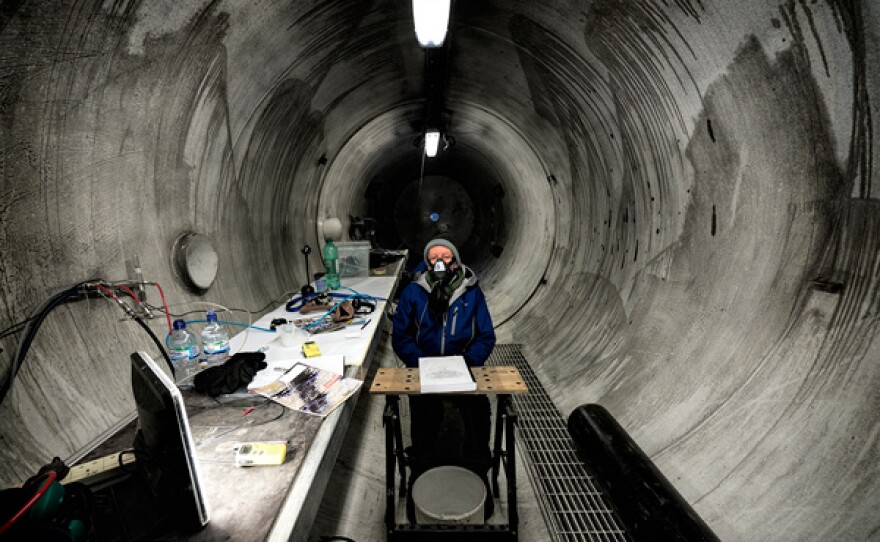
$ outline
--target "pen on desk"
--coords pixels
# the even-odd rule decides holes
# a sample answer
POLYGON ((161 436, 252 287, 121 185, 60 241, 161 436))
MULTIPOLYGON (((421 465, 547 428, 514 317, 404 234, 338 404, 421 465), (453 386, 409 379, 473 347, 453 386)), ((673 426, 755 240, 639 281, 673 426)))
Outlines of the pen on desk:
POLYGON ((369 318, 361 327, 360 330, 363 330, 370 322, 369 318))

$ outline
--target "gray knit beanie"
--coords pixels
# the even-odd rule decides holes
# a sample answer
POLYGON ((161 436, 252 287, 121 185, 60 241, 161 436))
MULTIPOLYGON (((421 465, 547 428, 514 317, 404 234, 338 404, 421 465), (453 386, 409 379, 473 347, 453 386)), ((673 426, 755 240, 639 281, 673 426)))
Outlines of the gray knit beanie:
POLYGON ((431 247, 442 246, 450 249, 453 254, 455 261, 461 264, 461 262, 458 251, 455 245, 447 239, 437 238, 428 242, 425 247, 423 253, 423 258, 426 263, 429 264, 428 259, 428 253, 431 247))

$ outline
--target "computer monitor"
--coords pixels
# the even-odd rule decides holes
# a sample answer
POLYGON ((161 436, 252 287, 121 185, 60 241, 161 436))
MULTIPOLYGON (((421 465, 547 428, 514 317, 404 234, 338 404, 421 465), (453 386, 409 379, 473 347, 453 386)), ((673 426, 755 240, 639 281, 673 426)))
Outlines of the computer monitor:
POLYGON ((132 372, 132 389, 139 417, 134 446, 138 467, 157 502, 172 526, 186 532, 196 531, 208 523, 209 515, 202 489, 198 463, 183 400, 179 390, 169 376, 144 351, 131 354, 132 372))

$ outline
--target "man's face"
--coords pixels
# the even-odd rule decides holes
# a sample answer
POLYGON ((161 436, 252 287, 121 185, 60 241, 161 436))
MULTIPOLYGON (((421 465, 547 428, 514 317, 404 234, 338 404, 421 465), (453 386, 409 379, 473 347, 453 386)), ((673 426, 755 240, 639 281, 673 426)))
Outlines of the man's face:
POLYGON ((449 267, 453 259, 453 253, 449 248, 440 245, 429 248, 427 259, 432 266, 439 260, 443 260, 449 267))

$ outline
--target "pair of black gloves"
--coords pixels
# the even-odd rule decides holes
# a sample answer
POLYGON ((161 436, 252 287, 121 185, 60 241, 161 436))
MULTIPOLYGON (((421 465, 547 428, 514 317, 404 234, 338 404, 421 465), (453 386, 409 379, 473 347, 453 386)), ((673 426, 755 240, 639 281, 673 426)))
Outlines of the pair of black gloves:
POLYGON ((195 391, 214 397, 227 393, 232 393, 240 387, 244 386, 251 382, 256 373, 266 367, 265 354, 261 352, 242 352, 234 355, 220 366, 212 367, 201 372, 196 375, 193 382, 195 391))

